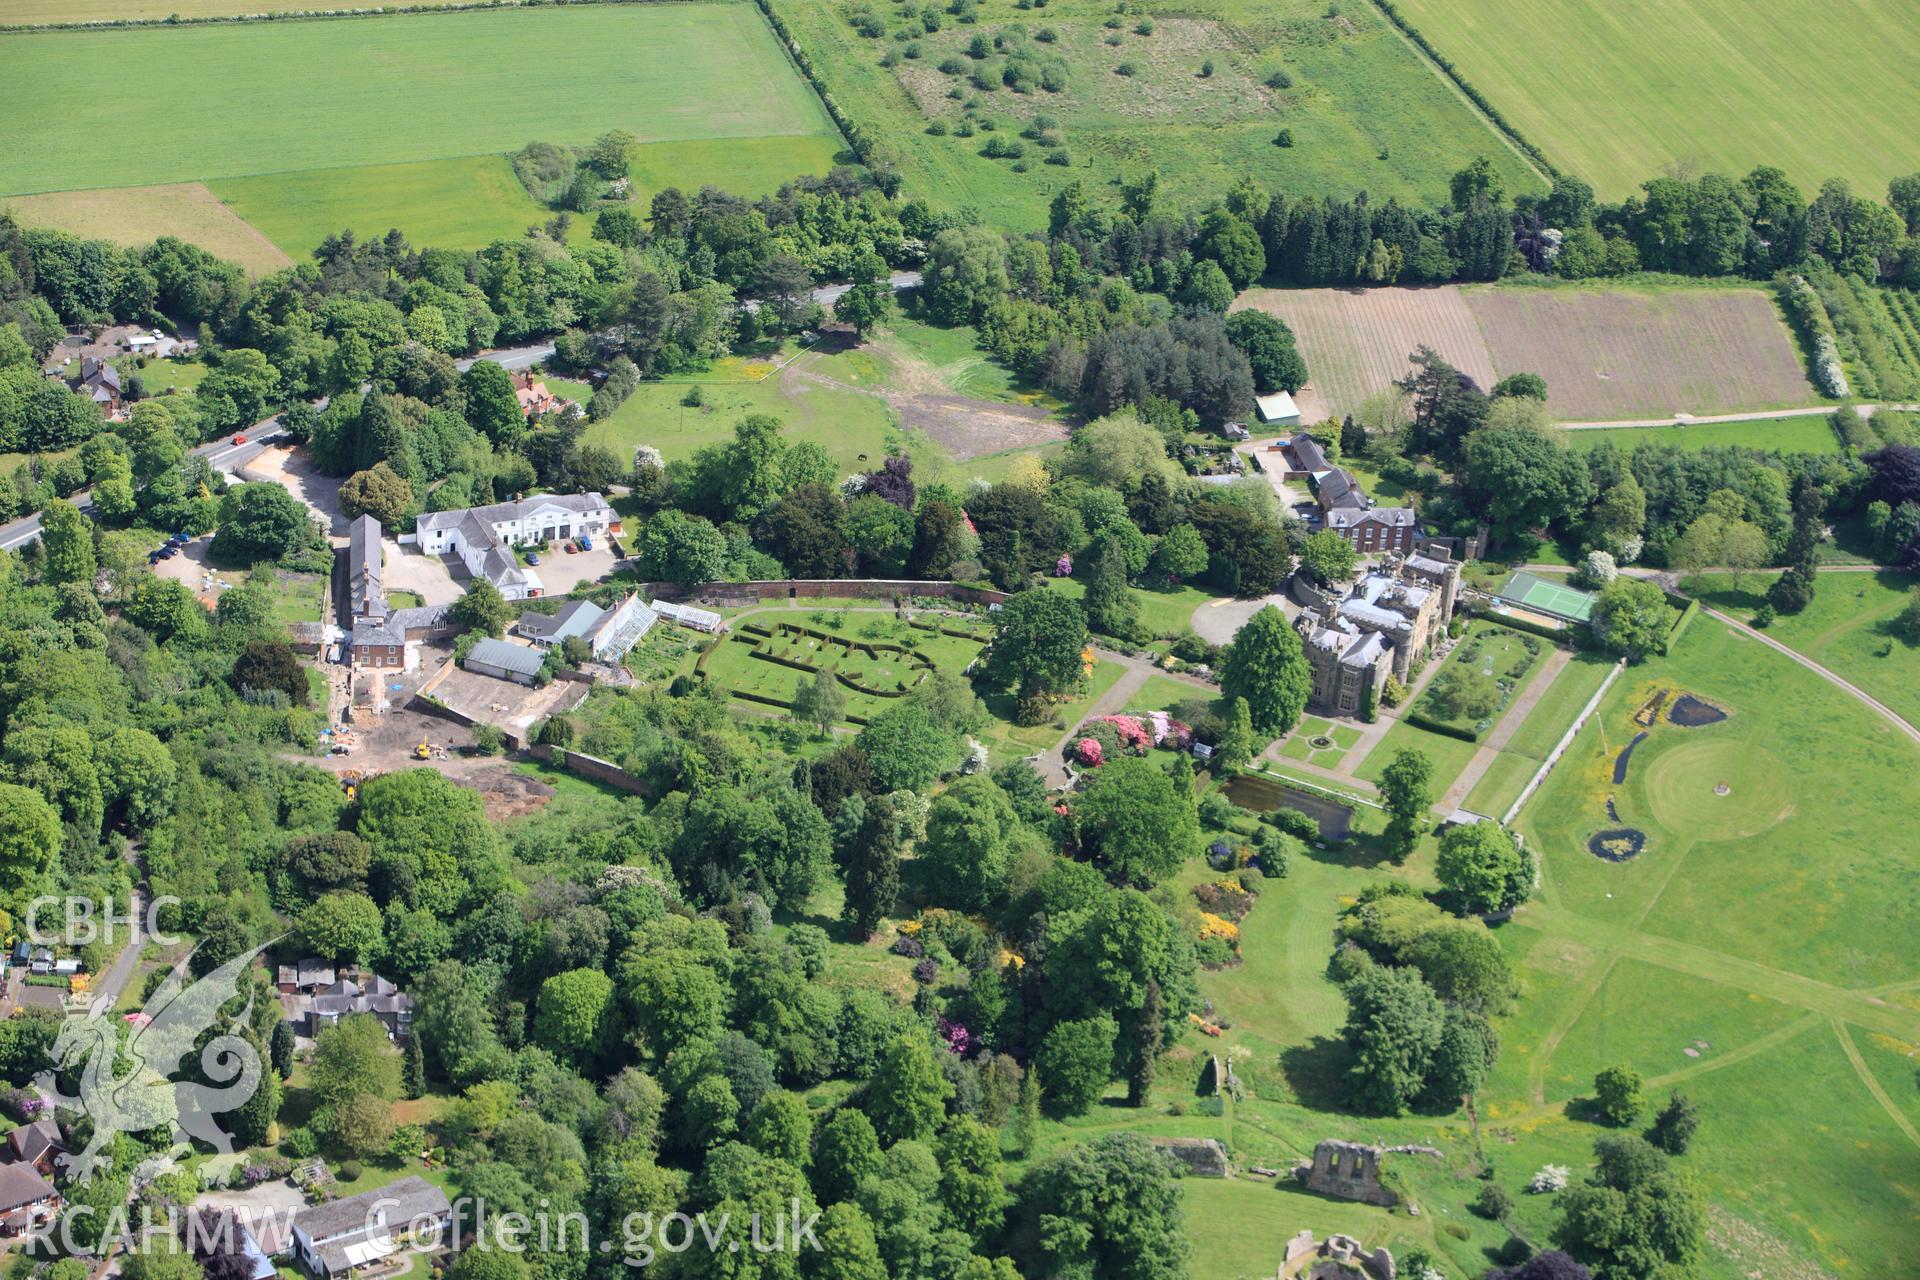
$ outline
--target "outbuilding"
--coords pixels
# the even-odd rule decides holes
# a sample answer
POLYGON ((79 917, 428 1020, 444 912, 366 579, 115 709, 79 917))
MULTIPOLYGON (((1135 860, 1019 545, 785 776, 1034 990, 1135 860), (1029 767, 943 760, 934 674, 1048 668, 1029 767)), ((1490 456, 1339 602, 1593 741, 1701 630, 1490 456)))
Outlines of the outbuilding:
POLYGON ((1293 427, 1300 425, 1301 415, 1292 395, 1284 391, 1279 391, 1256 398, 1256 406, 1260 419, 1268 425, 1293 427))
POLYGON ((539 650, 493 638, 480 640, 469 652, 464 663, 465 670, 523 684, 531 685, 544 663, 544 654, 539 650))

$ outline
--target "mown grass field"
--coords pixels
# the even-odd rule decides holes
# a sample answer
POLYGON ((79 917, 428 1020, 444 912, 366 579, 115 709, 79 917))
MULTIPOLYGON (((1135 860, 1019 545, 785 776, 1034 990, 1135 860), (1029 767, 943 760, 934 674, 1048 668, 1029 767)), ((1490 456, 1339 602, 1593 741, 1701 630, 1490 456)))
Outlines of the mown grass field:
POLYGON ((1605 442, 1629 451, 1643 442, 1693 449, 1715 446, 1734 446, 1788 453, 1836 453, 1843 448, 1824 413, 1721 423, 1698 423, 1674 427, 1576 430, 1565 433, 1569 446, 1578 451, 1590 451, 1605 442))
POLYGON ((1510 190, 1540 189, 1544 183, 1380 17, 1363 7, 1329 8, 1304 0, 1258 5, 1227 0, 1158 16, 1150 36, 1134 30, 1140 15, 1129 9, 1115 45, 1106 43, 1113 6, 1086 0, 1062 0, 1042 10, 1021 10, 1010 0, 986 0, 974 25, 947 23, 922 39, 923 57, 882 68, 881 56, 904 46, 890 37, 899 24, 886 9, 887 33, 866 39, 849 24, 848 7, 825 0, 776 0, 776 7, 854 120, 898 153, 908 188, 946 209, 972 208, 1001 225, 1025 229, 1043 226, 1051 195, 1076 178, 1099 190, 1152 168, 1160 171, 1162 196, 1178 207, 1207 204, 1245 175, 1291 194, 1370 194, 1434 203, 1444 198, 1447 176, 1480 153, 1495 159, 1510 190), (1013 23, 1056 32, 1052 50, 1067 61, 1069 81, 1062 91, 1020 94, 1000 85, 984 91, 937 71, 939 62, 976 32, 992 35, 1013 23), (929 119, 949 119, 974 96, 980 112, 1018 130, 1037 112, 1054 116, 1063 125, 1070 166, 1047 166, 1030 146, 1026 172, 979 154, 986 137, 927 136, 929 119), (1294 146, 1273 145, 1280 128, 1292 130, 1294 146), (1283 70, 1292 83, 1269 89, 1268 78, 1283 70), (1134 64, 1134 77, 1115 74, 1122 61, 1134 64), (1205 61, 1215 63, 1212 77, 1199 75, 1205 61), (963 99, 945 97, 957 83, 963 99))
POLYGON ((1755 288, 1643 286, 1537 287, 1517 285, 1425 288, 1249 290, 1235 304, 1275 313, 1295 330, 1310 378, 1299 397, 1304 418, 1347 414, 1406 374, 1408 356, 1424 344, 1488 388, 1499 378, 1518 372, 1539 373, 1548 383, 1550 412, 1565 421, 1611 420, 1805 406, 1821 399, 1807 381, 1799 352, 1771 297, 1755 288))
MULTIPOLYGON (((518 238, 529 226, 546 222, 554 215, 529 197, 503 155, 480 155, 402 164, 319 169, 216 180, 211 186, 226 206, 291 256, 305 257, 327 237, 351 229, 359 239, 376 239, 390 228, 400 228, 415 245, 462 249, 478 248, 497 239, 518 238)), ((576 238, 586 235, 590 224, 576 218, 576 238)))
POLYGON ((1920 102, 1905 94, 1889 102, 1876 86, 1897 82, 1920 58, 1920 28, 1904 0, 1771 0, 1763 7, 1737 0, 1488 0, 1469 5, 1449 0, 1397 0, 1404 15, 1552 161, 1591 182, 1601 196, 1618 200, 1678 161, 1740 177, 1757 165, 1779 166, 1810 195, 1829 177, 1849 178, 1862 195, 1883 196, 1889 179, 1913 169, 1911 140, 1920 127, 1920 102))
POLYGON ((309 22, 29 34, 0 37, 0 68, 31 66, 32 75, 0 75, 0 117, 10 122, 10 142, 0 156, 0 193, 154 184, 508 152, 532 139, 579 144, 611 128, 625 128, 643 142, 769 137, 834 137, 834 129, 809 87, 799 78, 759 13, 749 4, 689 3, 400 16, 309 22), (139 146, 81 146, 76 139, 120 137, 133 102, 143 118, 172 124, 141 137, 139 146), (102 66, 114 67, 115 92, 97 92, 102 66))
MULTIPOLYGON (((1818 576, 1814 601, 1803 613, 1779 616, 1765 631, 1768 636, 1830 669, 1881 701, 1911 723, 1920 724, 1920 650, 1893 636, 1890 623, 1911 601, 1920 576, 1883 570, 1875 572, 1822 573, 1818 576)), ((1705 603, 1746 621, 1761 605, 1773 575, 1758 575, 1745 581, 1739 589, 1724 575, 1708 575, 1686 586, 1705 603)))
POLYGON ((274 239, 236 213, 201 182, 187 182, 154 186, 57 192, 0 198, 0 212, 9 212, 25 226, 55 228, 88 238, 105 239, 126 246, 144 245, 162 236, 173 236, 198 245, 259 275, 289 265, 290 257, 274 239))

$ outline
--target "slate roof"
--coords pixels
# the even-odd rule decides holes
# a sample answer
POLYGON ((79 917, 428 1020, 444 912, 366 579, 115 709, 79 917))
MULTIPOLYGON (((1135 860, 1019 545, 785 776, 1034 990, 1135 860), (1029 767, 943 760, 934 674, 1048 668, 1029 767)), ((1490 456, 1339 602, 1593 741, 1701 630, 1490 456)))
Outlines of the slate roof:
POLYGON ((531 677, 541 669, 545 655, 535 649, 494 638, 487 638, 474 645, 468 654, 468 665, 478 663, 531 677))
POLYGON ((447 1214, 452 1209, 443 1191, 417 1176, 409 1176, 380 1188, 324 1204, 298 1209, 294 1226, 316 1245, 340 1243, 405 1227, 414 1220, 447 1214))
POLYGON ((0 1215, 52 1197, 55 1193, 52 1185, 27 1163, 0 1164, 0 1215))
POLYGON ((457 527, 466 517, 476 517, 484 528, 496 523, 520 519, 543 506, 555 505, 582 515, 609 509, 609 504, 599 492, 569 495, 535 494, 521 500, 504 502, 481 507, 421 514, 415 526, 421 532, 457 527))
POLYGON ((6 1135, 6 1153, 10 1161, 33 1162, 51 1148, 65 1149, 57 1124, 51 1118, 43 1117, 28 1125, 20 1126, 6 1135))
POLYGON ((1286 448, 1291 454, 1299 470, 1311 472, 1330 471, 1332 467, 1317 439, 1304 431, 1295 434, 1287 443, 1286 448))
POLYGON ((1349 473, 1341 469, 1336 468, 1321 476, 1317 484, 1316 495, 1322 507, 1331 510, 1337 508, 1348 508, 1363 509, 1365 502, 1364 495, 1349 473))
POLYGON ((384 596, 382 574, 381 530, 378 521, 367 514, 355 519, 350 527, 347 572, 354 615, 378 618, 386 616, 389 611, 384 596))
POLYGON ((1351 528, 1372 522, 1389 528, 1412 527, 1417 521, 1417 514, 1414 509, 1406 507, 1377 507, 1369 509, 1358 509, 1344 507, 1327 512, 1326 519, 1327 526, 1334 528, 1351 528))
POLYGON ((587 599, 570 602, 555 614, 532 612, 523 613, 515 628, 522 636, 557 644, 571 637, 587 635, 599 622, 606 612, 587 599))

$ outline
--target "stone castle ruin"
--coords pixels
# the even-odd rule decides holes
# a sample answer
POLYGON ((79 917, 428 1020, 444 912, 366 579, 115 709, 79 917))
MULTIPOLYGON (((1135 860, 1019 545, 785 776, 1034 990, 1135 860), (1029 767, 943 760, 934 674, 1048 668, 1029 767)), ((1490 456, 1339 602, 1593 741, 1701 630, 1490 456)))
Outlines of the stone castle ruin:
POLYGON ((1380 1182, 1381 1147, 1328 1138, 1317 1143, 1311 1164, 1296 1167, 1295 1174, 1310 1190, 1343 1199, 1363 1202, 1390 1208, 1398 1203, 1399 1197, 1380 1182))
POLYGON ((1311 1230, 1304 1229, 1289 1241, 1275 1280, 1351 1280, 1356 1268, 1373 1280, 1396 1280, 1396 1265, 1393 1256, 1385 1247, 1377 1247, 1369 1252, 1356 1239, 1336 1233, 1323 1240, 1317 1240, 1311 1230))

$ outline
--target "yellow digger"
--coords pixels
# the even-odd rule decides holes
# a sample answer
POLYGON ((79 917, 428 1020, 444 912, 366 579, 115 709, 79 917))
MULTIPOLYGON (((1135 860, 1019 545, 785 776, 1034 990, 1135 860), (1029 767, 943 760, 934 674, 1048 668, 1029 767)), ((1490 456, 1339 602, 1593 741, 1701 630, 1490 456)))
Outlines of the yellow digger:
POLYGON ((427 760, 431 758, 433 753, 430 743, 424 739, 417 744, 412 753, 414 758, 420 760, 427 760))

